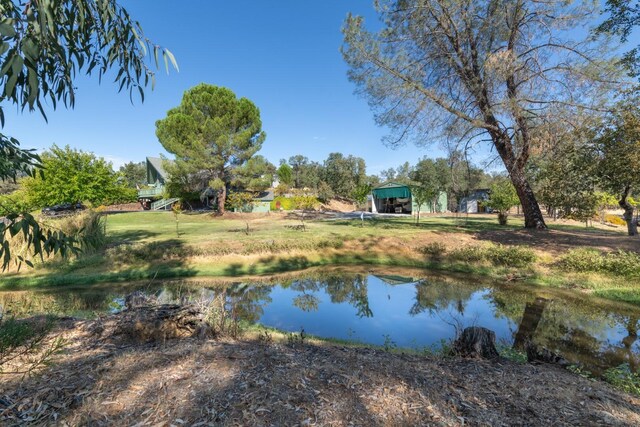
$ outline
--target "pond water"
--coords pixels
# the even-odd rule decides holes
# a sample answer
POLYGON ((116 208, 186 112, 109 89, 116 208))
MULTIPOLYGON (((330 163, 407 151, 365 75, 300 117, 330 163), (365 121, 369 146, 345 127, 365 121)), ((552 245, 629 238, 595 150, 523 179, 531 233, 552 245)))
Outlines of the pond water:
POLYGON ((161 301, 174 301, 180 299, 212 299, 216 296, 225 295, 228 307, 241 319, 292 332, 303 331, 320 337, 352 340, 372 344, 420 349, 435 348, 455 337, 456 331, 473 324, 494 330, 501 345, 521 349, 528 340, 560 354, 570 361, 595 373, 623 364, 633 371, 640 371, 640 308, 593 298, 577 293, 559 293, 544 289, 529 289, 524 286, 491 284, 422 271, 400 271, 390 273, 352 273, 344 271, 314 271, 279 279, 256 282, 223 283, 184 281, 170 281, 152 284, 133 284, 11 292, 0 292, 0 305, 18 315, 46 312, 60 314, 72 314, 113 311, 120 308, 123 296, 135 290, 157 295, 161 301))

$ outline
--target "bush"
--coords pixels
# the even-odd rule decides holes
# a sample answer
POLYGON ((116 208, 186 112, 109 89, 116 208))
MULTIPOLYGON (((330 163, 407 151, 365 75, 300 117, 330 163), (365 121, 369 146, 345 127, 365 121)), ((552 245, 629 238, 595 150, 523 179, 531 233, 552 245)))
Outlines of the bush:
POLYGON ((525 267, 534 263, 536 259, 535 253, 530 249, 519 246, 509 246, 497 245, 490 248, 488 256, 490 261, 495 265, 499 266, 518 267, 525 267))
POLYGON ((640 254, 634 252, 621 250, 604 254, 592 249, 576 249, 568 251, 559 262, 559 267, 564 270, 571 271, 607 272, 626 277, 640 277, 640 254))
POLYGON ((91 253, 102 249, 107 243, 105 220, 100 214, 92 210, 86 210, 75 214, 59 218, 47 219, 42 221, 43 228, 51 228, 61 231, 67 235, 73 237, 80 243, 80 247, 84 253, 91 253))
MULTIPOLYGON (((466 246, 455 249, 448 253, 448 258, 451 260, 469 263, 488 262, 495 266, 514 267, 518 268, 531 266, 536 260, 536 255, 531 249, 519 246, 492 245, 483 246, 466 246)), ((443 257, 446 252, 446 247, 440 243, 432 243, 421 248, 420 252, 436 259, 443 257)))
POLYGON ((617 215, 607 214, 604 219, 606 223, 607 222, 611 224, 622 226, 626 226, 626 222, 621 218, 617 215))
POLYGON ((447 250, 446 246, 442 243, 438 242, 434 242, 422 247, 418 249, 419 252, 432 258, 438 260, 442 258, 445 254, 447 250))
POLYGON ((35 209, 35 207, 29 200, 25 192, 21 190, 19 190, 10 194, 4 195, 0 195, 0 216, 5 216, 11 213, 22 213, 29 212, 35 209))
POLYGON ((272 201, 271 202, 271 210, 275 210, 274 211, 278 210, 277 206, 277 202, 280 202, 280 208, 283 210, 293 210, 294 208, 293 198, 289 198, 282 196, 278 196, 272 201))

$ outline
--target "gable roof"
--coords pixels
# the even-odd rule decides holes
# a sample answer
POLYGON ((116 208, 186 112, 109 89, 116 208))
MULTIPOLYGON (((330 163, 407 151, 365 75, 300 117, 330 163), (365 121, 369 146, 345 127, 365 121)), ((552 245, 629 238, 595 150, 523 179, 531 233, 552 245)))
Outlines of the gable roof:
POLYGON ((163 159, 156 157, 146 157, 147 162, 155 169, 165 182, 169 179, 169 175, 168 174, 165 170, 163 166, 163 159))
POLYGON ((273 201, 275 197, 274 196, 274 191, 271 189, 259 193, 255 198, 254 196, 254 200, 267 202, 268 201, 273 201))

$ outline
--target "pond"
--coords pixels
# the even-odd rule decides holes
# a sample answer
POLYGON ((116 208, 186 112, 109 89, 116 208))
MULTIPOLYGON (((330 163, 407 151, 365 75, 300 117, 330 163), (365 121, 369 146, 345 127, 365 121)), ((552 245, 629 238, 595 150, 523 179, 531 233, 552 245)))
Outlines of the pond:
POLYGON ((561 355, 571 362, 598 374, 607 368, 623 365, 636 372, 640 369, 640 308, 590 297, 583 294, 492 283, 416 270, 353 272, 342 270, 315 270, 296 275, 250 282, 215 282, 171 281, 137 284, 97 286, 82 289, 74 288, 48 289, 34 291, 0 292, 0 305, 17 315, 45 312, 68 315, 86 315, 90 313, 113 311, 121 308, 123 296, 135 290, 157 295, 162 302, 183 299, 211 299, 218 295, 225 295, 227 304, 240 319, 291 332, 304 330, 306 334, 391 347, 406 347, 418 350, 435 349, 454 338, 457 330, 474 325, 486 327, 496 332, 499 345, 519 349, 529 340, 561 355))

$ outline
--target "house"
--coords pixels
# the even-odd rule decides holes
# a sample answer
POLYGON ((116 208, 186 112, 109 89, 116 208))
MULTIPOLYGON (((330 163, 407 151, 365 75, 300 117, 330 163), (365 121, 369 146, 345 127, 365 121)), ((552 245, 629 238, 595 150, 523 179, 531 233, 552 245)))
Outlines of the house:
POLYGON ((156 157, 146 157, 146 173, 148 186, 138 190, 138 200, 142 205, 144 209, 149 210, 169 209, 174 202, 178 199, 164 199, 163 196, 166 183, 170 177, 163 167, 163 159, 156 157))
POLYGON ((458 207, 458 211, 462 213, 479 213, 490 212, 490 210, 485 206, 485 202, 489 199, 490 193, 490 189, 475 189, 467 196, 461 199, 460 203, 458 207))
MULTIPOLYGON (((180 199, 174 198, 164 199, 164 194, 165 186, 169 179, 169 175, 164 168, 165 162, 173 163, 171 161, 156 157, 146 157, 147 188, 138 190, 138 200, 146 210, 155 210, 170 209, 173 204, 180 199)), ((269 212, 271 203, 274 199, 274 194, 273 190, 267 190, 257 195, 251 205, 241 210, 243 212, 269 212)), ((210 206, 212 199, 215 200, 217 192, 208 187, 202 194, 202 201, 205 206, 210 206)))
MULTIPOLYGON (((412 196, 410 187, 404 184, 392 182, 388 182, 374 188, 371 195, 368 198, 368 211, 375 213, 408 214, 417 214, 418 210, 418 206, 412 196)), ((445 212, 447 204, 447 196, 445 192, 440 192, 437 198, 434 202, 427 202, 420 207, 420 212, 423 213, 445 212)))
POLYGON ((273 188, 257 194, 254 198, 252 203, 247 205, 240 210, 234 209, 235 212, 253 213, 266 213, 271 211, 271 203, 275 197, 273 188))

